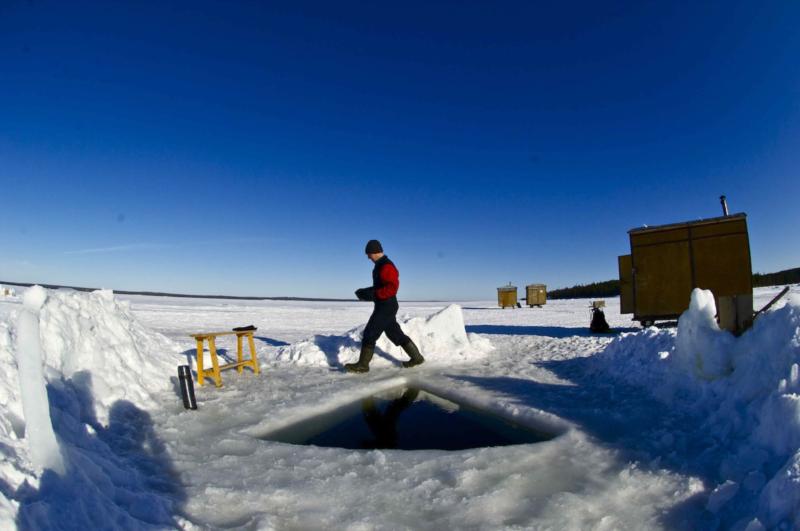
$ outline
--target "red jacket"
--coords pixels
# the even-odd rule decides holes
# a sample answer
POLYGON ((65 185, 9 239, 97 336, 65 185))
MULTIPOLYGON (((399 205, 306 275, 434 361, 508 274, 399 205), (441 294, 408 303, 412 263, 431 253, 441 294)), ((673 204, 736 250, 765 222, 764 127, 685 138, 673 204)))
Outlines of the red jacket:
POLYGON ((388 257, 384 256, 375 263, 373 271, 373 284, 375 300, 380 301, 386 300, 396 296, 399 289, 399 271, 393 263, 388 257))

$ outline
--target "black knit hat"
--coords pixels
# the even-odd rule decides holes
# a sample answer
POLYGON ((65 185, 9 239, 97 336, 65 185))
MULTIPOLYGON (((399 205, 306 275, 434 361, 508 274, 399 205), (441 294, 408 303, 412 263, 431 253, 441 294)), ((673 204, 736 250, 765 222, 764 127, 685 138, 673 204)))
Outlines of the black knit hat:
POLYGON ((377 240, 372 239, 368 241, 366 245, 365 252, 367 254, 383 253, 383 249, 381 243, 377 240))

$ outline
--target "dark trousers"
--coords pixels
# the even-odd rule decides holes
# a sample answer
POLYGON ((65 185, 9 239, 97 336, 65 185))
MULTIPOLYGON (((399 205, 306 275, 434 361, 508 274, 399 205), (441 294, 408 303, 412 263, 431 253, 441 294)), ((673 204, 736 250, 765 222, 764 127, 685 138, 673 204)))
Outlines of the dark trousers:
POLYGON ((383 301, 376 301, 373 311, 363 333, 362 344, 365 346, 370 346, 374 347, 381 334, 385 332, 390 341, 398 346, 404 345, 410 341, 409 337, 405 335, 400 326, 397 322, 396 317, 399 307, 396 297, 383 301))

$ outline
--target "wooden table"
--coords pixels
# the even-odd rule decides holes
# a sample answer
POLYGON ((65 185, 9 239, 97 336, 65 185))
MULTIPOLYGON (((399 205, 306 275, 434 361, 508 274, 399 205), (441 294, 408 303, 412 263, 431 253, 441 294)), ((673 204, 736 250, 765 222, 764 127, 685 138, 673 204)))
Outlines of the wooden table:
POLYGON ((216 387, 222 387, 221 371, 235 367, 240 374, 244 367, 251 367, 255 374, 260 374, 256 353, 253 334, 255 329, 243 331, 225 331, 189 334, 196 340, 197 348, 197 373, 199 385, 203 385, 206 376, 214 380, 216 387), (237 335, 237 362, 220 365, 217 356, 217 351, 215 342, 217 336, 237 335), (204 341, 208 341, 212 365, 211 369, 204 369, 203 364, 204 341), (243 360, 243 340, 246 336, 250 350, 250 360, 243 360))

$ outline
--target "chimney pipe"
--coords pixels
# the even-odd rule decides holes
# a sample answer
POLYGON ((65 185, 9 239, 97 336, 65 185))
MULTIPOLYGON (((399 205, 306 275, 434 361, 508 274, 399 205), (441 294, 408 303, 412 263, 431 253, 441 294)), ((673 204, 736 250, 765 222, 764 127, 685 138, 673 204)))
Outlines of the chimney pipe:
POLYGON ((727 196, 724 195, 720 196, 720 201, 722 208, 723 212, 723 216, 728 216, 729 214, 728 206, 727 204, 726 197, 727 196))

